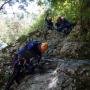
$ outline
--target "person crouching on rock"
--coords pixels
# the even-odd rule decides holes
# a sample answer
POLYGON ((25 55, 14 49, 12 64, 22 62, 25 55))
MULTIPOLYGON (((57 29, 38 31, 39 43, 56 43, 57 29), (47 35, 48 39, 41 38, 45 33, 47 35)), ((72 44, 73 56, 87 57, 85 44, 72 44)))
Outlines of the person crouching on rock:
MULTIPOLYGON (((39 64, 40 61, 43 53, 48 49, 48 43, 46 42, 42 43, 38 41, 29 41, 25 46, 18 50, 20 51, 17 52, 17 56, 25 59, 27 61, 25 61, 27 65, 26 66, 27 70, 31 71, 29 72, 32 73, 34 72, 30 69, 33 67, 33 63, 30 62, 33 62, 34 59, 35 63, 39 64)), ((16 59, 15 61, 17 61, 16 59)))
POLYGON ((17 84, 18 83, 19 85, 20 81, 19 83, 21 77, 22 77, 24 73, 23 69, 24 69, 30 74, 32 74, 34 71, 35 66, 34 68, 33 65, 32 61, 33 61, 34 59, 35 63, 39 64, 40 61, 43 53, 48 49, 48 43, 46 42, 42 43, 38 41, 29 41, 25 46, 19 49, 15 56, 14 61, 14 70, 13 74, 14 76, 13 80, 9 80, 5 90, 9 90, 10 86, 11 86, 13 81, 15 80, 17 84))

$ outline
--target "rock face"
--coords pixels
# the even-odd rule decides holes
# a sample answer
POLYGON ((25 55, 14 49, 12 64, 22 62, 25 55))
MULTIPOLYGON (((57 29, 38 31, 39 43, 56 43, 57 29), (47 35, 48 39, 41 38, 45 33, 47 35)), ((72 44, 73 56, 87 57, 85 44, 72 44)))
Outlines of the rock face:
POLYGON ((86 59, 90 58, 90 54, 89 56, 90 50, 90 45, 88 43, 84 42, 65 42, 63 46, 60 51, 60 55, 64 57, 77 58, 86 59))
POLYGON ((15 47, 11 47, 10 50, 12 49, 12 51, 17 50, 18 47, 19 49, 19 47, 24 45, 24 44, 30 40, 38 40, 43 42, 46 41, 48 42, 49 46, 48 51, 44 54, 47 56, 57 56, 61 57, 65 58, 63 57, 70 58, 74 58, 78 59, 76 58, 82 59, 86 59, 90 58, 90 44, 87 42, 72 41, 68 41, 67 39, 67 35, 66 38, 63 34, 63 33, 55 31, 56 30, 48 30, 50 31, 45 32, 47 31, 36 31, 32 33, 29 34, 28 37, 24 43, 20 44, 19 41, 23 40, 21 39, 17 40, 17 41, 14 46, 15 47))
POLYGON ((49 60, 54 60, 54 61, 56 60, 58 62, 56 68, 52 69, 48 69, 46 73, 40 74, 39 73, 32 76, 30 76, 26 77, 18 87, 19 88, 15 88, 15 90, 89 90, 90 88, 90 84, 89 71, 90 69, 88 69, 88 66, 90 66, 90 61, 85 61, 79 60, 81 61, 73 60, 74 61, 70 60, 64 61, 64 60, 57 58, 52 58, 49 60))
POLYGON ((32 37, 32 41, 33 39, 38 40, 39 40, 43 42, 43 41, 47 41, 49 44, 49 48, 47 52, 47 55, 50 56, 57 56, 61 57, 65 58, 63 57, 70 58, 74 58, 78 59, 76 58, 81 59, 89 59, 90 57, 89 53, 90 55, 90 44, 87 42, 75 41, 71 41, 67 40, 67 35, 66 38, 63 34, 63 33, 55 31, 56 30, 49 30, 48 32, 47 30, 47 34, 44 30, 44 32, 39 32, 35 34, 31 37, 30 36, 30 40, 32 37))
MULTIPOLYGON (((60 59, 61 57, 78 58, 83 58, 90 57, 90 48, 89 50, 90 46, 88 43, 84 42, 70 42, 65 39, 68 37, 64 37, 62 33, 54 31, 55 30, 51 31, 49 30, 46 35, 46 32, 36 32, 36 33, 32 35, 30 34, 27 39, 27 40, 24 44, 28 41, 31 40, 36 40, 43 41, 41 42, 47 41, 49 45, 49 49, 48 50, 45 54, 44 57, 55 57, 49 59, 56 61, 54 64, 58 61, 59 61, 56 67, 56 69, 49 70, 45 73, 43 74, 39 74, 39 73, 35 75, 26 77, 18 87, 16 86, 14 86, 15 89, 13 90, 90 90, 90 78, 89 73, 90 71, 88 69, 90 66, 86 62, 78 60, 78 61, 71 60, 71 61, 66 60, 62 60, 60 59), (88 67, 84 68, 84 65, 88 67), (58 57, 59 57, 59 59, 55 58, 58 57), (82 63, 84 62, 85 64, 82 63)), ((9 70, 11 69, 11 61, 12 57, 10 57, 9 49, 11 51, 11 55, 12 54, 17 51, 15 50, 21 46, 21 45, 18 41, 14 46, 7 49, 7 52, 2 55, 0 55, 0 77, 0 82, 1 86, 3 85, 3 81, 6 82, 8 77, 9 73, 13 71, 9 70)))
POLYGON ((42 33, 42 31, 35 34, 31 36, 30 36, 28 40, 38 40, 44 42, 45 41, 46 42, 47 41, 49 45, 49 48, 46 54, 49 56, 59 56, 60 54, 60 50, 63 44, 64 36, 63 38, 63 33, 58 32, 54 30, 50 30, 46 32, 44 30, 42 33))

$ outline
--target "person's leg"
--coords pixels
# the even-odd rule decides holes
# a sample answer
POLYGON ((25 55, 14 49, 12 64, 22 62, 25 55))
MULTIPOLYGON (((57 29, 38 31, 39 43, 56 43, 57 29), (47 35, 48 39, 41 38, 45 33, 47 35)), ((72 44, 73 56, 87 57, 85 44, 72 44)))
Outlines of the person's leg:
POLYGON ((17 74, 15 78, 16 83, 19 84, 20 84, 21 77, 20 74, 17 74))
POLYGON ((27 74, 33 74, 34 72, 35 67, 31 64, 27 64, 25 65, 27 74))
POLYGON ((25 77, 26 73, 26 71, 24 70, 26 70, 24 65, 21 65, 19 69, 17 71, 15 76, 15 80, 17 84, 20 84, 21 79, 23 79, 25 77))
POLYGON ((15 73, 13 71, 13 73, 9 78, 9 79, 5 88, 5 90, 9 90, 13 83, 14 83, 15 77, 15 73))

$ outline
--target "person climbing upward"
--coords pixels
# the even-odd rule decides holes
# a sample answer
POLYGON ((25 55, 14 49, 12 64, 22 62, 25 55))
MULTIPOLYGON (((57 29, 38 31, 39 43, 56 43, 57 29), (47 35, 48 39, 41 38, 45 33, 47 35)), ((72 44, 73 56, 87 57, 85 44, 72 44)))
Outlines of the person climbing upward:
POLYGON ((45 18, 45 24, 46 30, 53 30, 53 24, 52 17, 51 17, 47 14, 45 18))
POLYGON ((30 41, 23 47, 19 49, 15 55, 14 60, 13 64, 14 62, 14 69, 13 74, 12 78, 13 76, 12 80, 9 80, 6 86, 5 90, 9 90, 9 89, 13 82, 13 78, 15 80, 18 85, 20 82, 20 78, 23 76, 24 72, 20 72, 21 69, 24 68, 25 68, 26 71, 28 71, 28 74, 32 74, 34 71, 35 66, 34 68, 33 66, 33 62, 32 64, 31 60, 35 60, 36 64, 39 64, 40 60, 41 60, 42 54, 46 53, 45 52, 48 48, 48 43, 46 42, 40 43, 42 42, 38 41, 34 40, 36 41, 30 41))
POLYGON ((47 40, 48 30, 53 30, 54 29, 53 20, 52 22, 52 17, 51 17, 47 14, 45 18, 45 28, 44 39, 47 40))
POLYGON ((56 30, 60 32, 65 32, 63 33, 67 35, 68 34, 68 32, 69 34, 72 29, 72 23, 68 21, 65 17, 61 16, 60 17, 59 16, 55 25, 56 26, 56 30), (65 30, 64 31, 64 29, 65 29, 65 30))
POLYGON ((42 55, 48 48, 48 43, 46 42, 42 43, 38 41, 29 41, 26 45, 18 50, 17 55, 19 57, 15 58, 17 59, 13 61, 17 61, 18 58, 20 57, 20 58, 24 58, 25 59, 27 64, 29 64, 31 60, 32 57, 38 64, 40 62, 42 55))

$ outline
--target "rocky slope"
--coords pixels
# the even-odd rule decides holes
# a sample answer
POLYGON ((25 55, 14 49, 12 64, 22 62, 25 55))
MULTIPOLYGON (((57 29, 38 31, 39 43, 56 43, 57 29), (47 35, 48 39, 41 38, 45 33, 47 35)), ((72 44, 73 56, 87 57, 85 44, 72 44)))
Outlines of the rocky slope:
POLYGON ((67 60, 67 61, 57 58, 51 58, 49 59, 53 61, 50 66, 49 65, 48 66, 49 68, 43 73, 41 74, 42 73, 37 73, 34 75, 30 75, 25 78, 24 79, 18 87, 16 86, 14 86, 14 90, 89 90, 90 88, 90 72, 89 74, 90 69, 87 67, 90 67, 90 61, 74 60, 67 60), (51 65, 53 67, 53 63, 54 64, 54 68, 52 68, 50 68, 51 65))
MULTIPOLYGON (((34 33, 30 33, 27 38, 24 38, 25 42, 18 42, 22 40, 22 38, 18 39, 15 44, 9 46, 5 49, 1 51, 2 54, 0 56, 0 84, 1 86, 7 82, 7 79, 10 73, 12 73, 12 66, 11 68, 12 63, 12 59, 14 54, 19 47, 24 45, 27 41, 32 40, 38 40, 43 42, 46 41, 49 43, 49 48, 47 52, 42 56, 45 58, 50 58, 50 60, 56 61, 52 64, 51 64, 53 68, 53 64, 58 64, 52 69, 48 68, 48 70, 44 73, 42 74, 38 73, 32 76, 32 75, 29 76, 25 78, 22 82, 18 87, 14 85, 14 90, 88 90, 90 89, 89 85, 90 79, 90 68, 89 70, 90 65, 88 61, 84 60, 83 61, 79 60, 68 60, 64 58, 83 58, 87 57, 89 50, 87 46, 88 52, 85 51, 86 50, 86 46, 84 51, 83 53, 82 49, 80 49, 84 47, 86 43, 82 42, 72 41, 68 41, 67 39, 67 35, 66 38, 62 33, 54 31, 55 30, 51 31, 49 30, 47 33, 47 35, 45 31, 35 31, 34 33), (83 54, 84 52, 86 54, 83 54), (62 58, 64 59, 59 59, 62 58)), ((3 87, 4 89, 4 86, 3 87)))
MULTIPOLYGON (((50 31, 50 29, 47 34, 44 33, 46 32, 39 32, 30 37, 30 39, 33 39, 42 41, 46 41, 46 39, 49 44, 49 48, 47 54, 47 55, 52 56, 58 56, 64 58, 69 58, 84 59, 90 59, 90 54, 89 56, 90 52, 90 43, 87 41, 73 40, 74 39, 70 40, 69 34, 68 36, 64 36, 64 34, 56 31, 54 30, 50 31), (46 35, 46 37, 44 36, 46 35)), ((80 33, 78 31, 78 26, 76 26, 74 30, 70 33, 70 35, 74 32, 80 33)))

